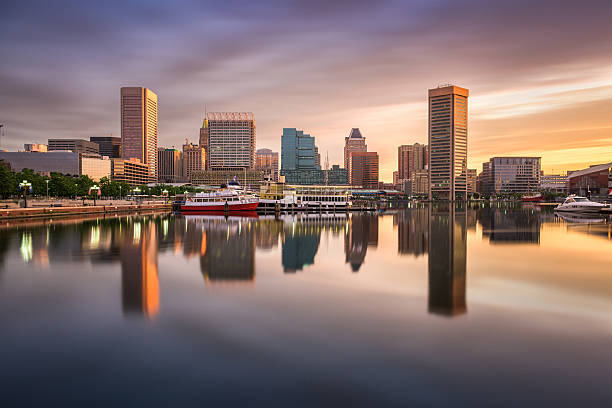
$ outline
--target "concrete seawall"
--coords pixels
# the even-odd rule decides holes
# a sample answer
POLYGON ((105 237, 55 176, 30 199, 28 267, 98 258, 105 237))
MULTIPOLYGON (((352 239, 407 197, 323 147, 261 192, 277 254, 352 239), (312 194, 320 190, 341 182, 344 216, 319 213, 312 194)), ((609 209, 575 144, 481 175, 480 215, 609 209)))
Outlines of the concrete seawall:
POLYGON ((8 219, 29 218, 42 218, 68 216, 99 214, 106 214, 130 212, 153 211, 168 211, 172 210, 172 204, 145 204, 143 205, 132 204, 128 205, 116 205, 94 206, 72 207, 56 207, 34 208, 4 209, 0 209, 0 220, 8 219))

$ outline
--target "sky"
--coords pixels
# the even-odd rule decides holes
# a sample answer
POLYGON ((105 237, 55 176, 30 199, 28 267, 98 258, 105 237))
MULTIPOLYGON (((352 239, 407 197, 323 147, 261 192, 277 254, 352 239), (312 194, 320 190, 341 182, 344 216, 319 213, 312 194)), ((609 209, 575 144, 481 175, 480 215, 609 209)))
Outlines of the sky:
POLYGON ((46 143, 48 138, 87 138, 91 136, 120 135, 119 94, 121 86, 147 86, 159 96, 159 146, 180 148, 186 139, 197 142, 204 111, 247 111, 255 113, 258 146, 280 151, 282 127, 296 127, 315 137, 324 162, 327 153, 331 164, 342 164, 344 138, 356 126, 366 138, 368 150, 380 153, 380 179, 390 182, 397 167, 397 145, 427 142, 427 89, 450 83, 470 89, 469 110, 468 165, 481 171, 483 162, 494 156, 525 155, 542 156, 543 171, 557 173, 612 161, 612 1, 524 0, 369 0, 202 1, 188 0, 162 1, 150 0, 107 2, 4 0, 0 20, 0 123, 5 126, 0 148, 11 150, 22 149, 24 143, 46 143))

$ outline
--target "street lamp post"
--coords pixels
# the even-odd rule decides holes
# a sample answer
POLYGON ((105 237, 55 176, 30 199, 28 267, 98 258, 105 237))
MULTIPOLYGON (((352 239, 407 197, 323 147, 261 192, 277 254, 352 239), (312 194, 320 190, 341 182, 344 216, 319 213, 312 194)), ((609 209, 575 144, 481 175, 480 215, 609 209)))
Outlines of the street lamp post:
POLYGON ((49 180, 47 179, 48 180, 44 180, 46 181, 47 195, 47 199, 49 202, 49 180))
POLYGON ((93 193, 94 206, 96 206, 96 195, 100 195, 100 187, 96 185, 93 185, 89 190, 89 194, 91 194, 93 193))
POLYGON ((138 201, 138 196, 141 191, 142 190, 138 187, 137 187, 132 190, 136 195, 136 201, 138 201))
POLYGON ((27 208, 27 194, 28 188, 32 193, 32 185, 27 180, 23 180, 19 185, 20 190, 23 190, 24 200, 24 208, 27 208))
POLYGON ((168 190, 164 189, 162 192, 162 196, 165 196, 166 198, 166 204, 168 200, 168 190))
POLYGON ((119 185, 120 196, 119 197, 120 201, 122 199, 122 195, 121 191, 122 187, 123 186, 119 185))

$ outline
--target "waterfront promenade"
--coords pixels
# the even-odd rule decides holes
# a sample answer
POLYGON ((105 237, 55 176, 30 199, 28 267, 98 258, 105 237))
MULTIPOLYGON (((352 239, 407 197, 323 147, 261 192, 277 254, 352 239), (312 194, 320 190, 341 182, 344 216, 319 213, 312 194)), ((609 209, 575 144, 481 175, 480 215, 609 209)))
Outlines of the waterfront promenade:
POLYGON ((43 207, 0 209, 0 220, 27 218, 43 218, 69 216, 89 215, 96 214, 106 214, 150 211, 168 211, 172 209, 172 203, 154 202, 145 202, 141 203, 129 202, 127 204, 116 202, 112 204, 79 206, 43 207))

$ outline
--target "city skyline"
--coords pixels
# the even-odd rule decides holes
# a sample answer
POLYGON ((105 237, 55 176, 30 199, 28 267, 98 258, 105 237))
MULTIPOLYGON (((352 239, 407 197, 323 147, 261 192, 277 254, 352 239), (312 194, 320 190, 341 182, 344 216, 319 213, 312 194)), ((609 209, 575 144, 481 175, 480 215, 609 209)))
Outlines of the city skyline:
POLYGON ((314 3, 277 7, 265 2, 244 8, 236 14, 231 1, 221 5, 147 6, 126 4, 112 7, 75 3, 66 14, 43 2, 36 7, 14 4, 7 8, 0 30, 10 61, 0 68, 2 122, 5 132, 0 147, 14 151, 24 143, 42 143, 49 138, 83 138, 121 134, 115 90, 122 86, 145 86, 159 94, 159 146, 180 146, 185 138, 194 139, 206 110, 254 112, 258 119, 258 146, 280 151, 282 127, 306 128, 318 141, 321 155, 329 152, 330 163, 342 163, 343 137, 355 126, 368 136, 369 149, 380 153, 382 180, 391 181, 397 145, 427 142, 427 89, 451 82, 470 89, 470 131, 468 168, 477 168, 492 156, 542 156, 543 171, 558 173, 608 161, 612 153, 612 73, 612 56, 601 51, 611 46, 612 30, 607 22, 612 11, 611 3, 597 0, 586 5, 569 2, 544 2, 532 3, 471 1, 460 6, 443 2, 330 5, 314 3), (146 25, 156 24, 156 46, 140 47, 146 25), (83 102, 83 95, 95 92, 96 98, 83 102), (285 23, 300 15, 298 27, 285 23), (185 17, 203 15, 210 24, 201 24, 201 19, 185 17), (460 38, 459 47, 448 38, 460 38))

